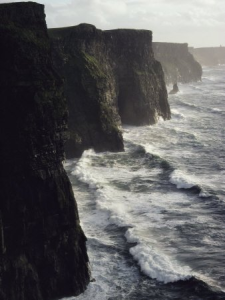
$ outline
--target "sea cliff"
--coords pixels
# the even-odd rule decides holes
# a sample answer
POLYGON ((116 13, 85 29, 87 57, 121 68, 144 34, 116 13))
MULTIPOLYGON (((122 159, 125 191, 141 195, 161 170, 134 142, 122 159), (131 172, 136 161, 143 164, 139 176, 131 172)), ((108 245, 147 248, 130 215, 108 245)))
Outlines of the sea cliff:
POLYGON ((193 82, 201 80, 202 73, 202 69, 200 64, 195 60, 193 56, 188 50, 188 44, 184 43, 185 44, 171 43, 167 43, 153 42, 153 48, 154 54, 156 59, 161 62, 165 76, 165 80, 167 84, 180 82, 184 83, 193 82))
POLYGON ((203 66, 215 66, 221 64, 225 64, 225 47, 219 46, 221 47, 211 47, 195 48, 191 47, 189 48, 189 52, 193 54, 194 58, 203 66))
POLYGON ((70 137, 66 147, 67 157, 78 156, 86 149, 91 147, 98 151, 123 151, 123 141, 121 132, 119 128, 120 124, 140 125, 155 124, 160 116, 165 119, 170 119, 170 110, 167 98, 167 94, 161 64, 154 59, 152 48, 152 32, 147 30, 131 30, 125 29, 102 31, 89 24, 79 24, 81 25, 66 28, 50 29, 49 34, 51 38, 55 66, 66 81, 64 86, 69 108, 69 125, 70 137))
POLYGON ((0 212, 0 300, 50 300, 71 295, 77 295, 84 291, 89 281, 88 259, 86 249, 86 238, 81 228, 76 204, 70 183, 62 164, 64 157, 64 144, 67 133, 67 120, 68 114, 66 102, 63 93, 63 81, 53 68, 50 52, 50 44, 47 32, 43 5, 30 2, 26 3, 0 4, 0 11, 0 105, 1 139, 0 212))

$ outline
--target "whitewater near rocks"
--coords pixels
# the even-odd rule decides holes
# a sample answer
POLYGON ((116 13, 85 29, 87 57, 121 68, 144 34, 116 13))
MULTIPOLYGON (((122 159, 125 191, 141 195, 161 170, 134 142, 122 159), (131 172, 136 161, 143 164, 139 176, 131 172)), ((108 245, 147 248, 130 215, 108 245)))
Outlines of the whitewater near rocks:
POLYGON ((80 160, 70 160, 66 162, 66 168, 72 182, 79 208, 82 225, 87 236, 92 275, 95 281, 90 284, 86 292, 78 297, 69 299, 88 300, 157 299, 161 300, 174 299, 216 300, 225 298, 225 276, 224 272, 225 258, 224 250, 225 246, 225 188, 224 184, 225 174, 225 131, 224 126, 225 108, 224 104, 225 94, 225 66, 204 69, 202 82, 180 85, 178 94, 169 96, 172 114, 172 120, 165 122, 161 121, 154 126, 132 127, 124 126, 125 153, 106 153, 97 154, 92 150, 85 151, 80 160))

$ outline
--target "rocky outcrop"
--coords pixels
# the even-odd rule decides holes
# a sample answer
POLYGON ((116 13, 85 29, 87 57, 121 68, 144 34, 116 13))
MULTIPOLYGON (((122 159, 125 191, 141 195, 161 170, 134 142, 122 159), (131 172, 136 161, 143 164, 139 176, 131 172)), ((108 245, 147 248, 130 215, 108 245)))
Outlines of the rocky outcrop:
POLYGON ((179 89, 177 83, 176 83, 174 84, 173 85, 173 89, 168 93, 171 94, 175 94, 179 92, 179 89))
POLYGON ((65 92, 69 107, 69 122, 70 138, 67 144, 67 156, 76 156, 81 154, 83 150, 92 147, 98 151, 110 150, 114 151, 123 150, 122 136, 119 127, 121 123, 135 125, 154 124, 160 116, 166 119, 170 119, 170 112, 161 64, 154 59, 152 48, 152 35, 150 31, 144 30, 116 30, 102 31, 89 24, 81 24, 73 27, 56 29, 50 29, 49 32, 52 42, 55 66, 65 79, 65 92))
POLYGON ((225 47, 219 46, 221 47, 214 47, 198 48, 194 48, 190 47, 189 50, 189 52, 193 54, 194 58, 203 66, 214 66, 222 64, 225 64, 225 47))
POLYGON ((200 64, 194 59, 193 55, 189 53, 188 48, 188 44, 184 43, 185 44, 169 43, 165 43, 153 42, 153 48, 154 54, 156 59, 161 62, 165 76, 165 80, 167 84, 180 82, 185 83, 197 81, 201 80, 202 73, 202 69, 200 64))
POLYGON ((71 295, 77 295, 84 291, 89 281, 88 259, 86 249, 86 238, 80 226, 77 208, 70 183, 62 165, 64 157, 64 144, 67 128, 67 108, 63 92, 63 84, 61 79, 53 69, 50 54, 50 46, 45 21, 43 6, 32 2, 26 3, 0 4, 0 11, 0 105, 1 139, 0 209, 0 300, 50 300, 71 295))

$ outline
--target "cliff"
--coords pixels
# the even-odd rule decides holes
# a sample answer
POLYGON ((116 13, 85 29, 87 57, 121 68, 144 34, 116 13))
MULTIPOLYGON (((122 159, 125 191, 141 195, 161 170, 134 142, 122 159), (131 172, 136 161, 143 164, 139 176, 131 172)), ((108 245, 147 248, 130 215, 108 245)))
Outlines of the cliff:
POLYGON ((165 76, 165 80, 167 84, 180 82, 185 83, 201 80, 202 73, 202 69, 200 64, 194 59, 193 55, 189 53, 188 48, 188 44, 184 43, 185 44, 169 43, 165 43, 153 42, 153 48, 154 54, 156 59, 161 62, 164 72, 165 76))
POLYGON ((68 157, 80 155, 83 150, 92 147, 98 151, 110 150, 115 151, 123 150, 123 141, 119 127, 121 123, 135 125, 154 124, 160 115, 165 119, 170 119, 170 112, 161 64, 154 59, 152 48, 152 32, 145 30, 114 30, 104 31, 96 29, 93 25, 82 24, 72 27, 48 30, 52 43, 55 66, 65 79, 64 86, 69 108, 69 124, 70 138, 67 144, 66 152, 68 157))
POLYGON ((194 57, 201 65, 206 66, 215 66, 221 64, 225 64, 225 47, 219 46, 221 47, 214 47, 198 48, 194 48, 190 47, 189 50, 189 52, 193 54, 194 57))
POLYGON ((64 157, 64 144, 67 128, 67 108, 63 92, 63 83, 61 79, 53 69, 50 53, 50 43, 48 38, 43 6, 32 2, 26 3, 0 4, 0 38, 1 42, 0 53, 0 101, 1 143, 0 152, 1 156, 0 167, 1 171, 0 182, 0 300, 42 300, 55 299, 65 296, 76 295, 84 291, 89 281, 88 259, 86 251, 86 238, 80 226, 77 208, 70 183, 62 165, 64 157))

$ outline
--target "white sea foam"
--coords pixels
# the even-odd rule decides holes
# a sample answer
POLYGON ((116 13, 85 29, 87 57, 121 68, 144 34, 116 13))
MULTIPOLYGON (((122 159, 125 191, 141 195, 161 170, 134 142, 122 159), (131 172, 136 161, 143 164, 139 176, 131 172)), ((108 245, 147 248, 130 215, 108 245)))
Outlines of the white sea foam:
POLYGON ((129 249, 131 254, 138 263, 143 273, 148 276, 159 281, 166 283, 173 282, 181 280, 187 280, 192 277, 191 270, 188 266, 179 266, 177 262, 173 261, 167 256, 158 249, 154 248, 150 245, 148 245, 143 242, 138 238, 134 235, 135 229, 131 228, 127 230, 126 235, 128 242, 137 243, 137 245, 129 249))
POLYGON ((210 194, 206 191, 201 190, 199 194, 199 197, 202 198, 206 198, 210 197, 210 194))
POLYGON ((172 172, 170 176, 170 181, 171 183, 176 185, 178 189, 184 188, 185 189, 189 189, 197 185, 196 180, 195 182, 196 178, 194 176, 190 176, 190 175, 184 173, 184 172, 180 170, 176 170, 172 172))
POLYGON ((217 114, 223 113, 223 110, 219 108, 215 108, 217 107, 209 109, 214 113, 217 114))
POLYGON ((186 117, 176 109, 171 109, 172 114, 172 118, 180 119, 184 119, 186 117))
MULTIPOLYGON (((123 201, 121 201, 120 195, 121 194, 117 195, 115 190, 110 186, 108 181, 104 174, 104 169, 106 169, 107 176, 111 177, 109 176, 115 178, 115 175, 113 171, 108 173, 108 168, 102 168, 101 171, 97 168, 95 172, 95 168, 91 166, 91 158, 97 154, 92 150, 86 150, 82 156, 79 160, 71 174, 76 176, 81 181, 88 184, 90 189, 94 190, 95 197, 95 201, 97 208, 101 209, 109 214, 108 223, 112 223, 122 227, 130 225, 130 221, 128 213, 129 207, 126 202, 126 192, 124 196, 123 201)), ((121 170, 121 173, 126 172, 123 176, 125 181, 130 177, 128 176, 133 176, 133 174, 126 170, 121 170)), ((135 173, 138 174, 138 172, 135 173)), ((121 180, 122 183, 122 177, 121 180)))
MULTIPOLYGON (((169 235, 173 240, 173 229, 186 222, 193 224, 197 221, 191 209, 189 211, 189 201, 188 196, 182 196, 176 192, 166 196, 159 192, 143 193, 136 193, 131 189, 117 189, 114 180, 126 184, 133 182, 133 179, 142 176, 142 178, 155 176, 163 170, 156 168, 153 173, 148 169, 140 168, 139 170, 131 172, 128 165, 124 169, 118 160, 110 169, 103 164, 97 165, 95 161, 97 154, 88 149, 76 164, 75 169, 71 172, 82 181, 88 184, 94 196, 94 200, 98 211, 106 212, 103 222, 103 228, 111 223, 121 227, 130 227, 126 233, 126 238, 128 242, 138 244, 130 249, 130 253, 138 263, 143 273, 152 278, 165 283, 181 280, 187 280, 193 275, 191 269, 185 266, 181 266, 174 256, 173 249, 169 252, 160 246, 161 238, 154 235, 149 235, 149 231, 157 229, 158 233, 163 231, 171 228, 169 235), (185 204, 185 213, 188 218, 173 220, 163 217, 167 215, 172 216, 175 212, 175 215, 184 214, 183 207, 185 204), (159 247, 156 246, 159 242, 159 247)), ((197 178, 177 170, 171 174, 171 182, 180 187, 189 188, 196 185, 197 178)), ((107 295, 103 291, 98 283, 91 283, 91 293, 99 293, 101 298, 93 298, 96 299, 106 299, 107 295)), ((97 243, 105 244, 104 239, 96 238, 94 233, 90 238, 90 244, 97 243)), ((90 294, 88 291, 86 297, 80 299, 89 299, 90 294)), ((92 217, 97 220, 98 214, 92 217)), ((166 242, 163 240, 162 246, 166 242)), ((89 220, 92 225, 93 221, 89 220)), ((192 209, 194 205, 192 201, 192 209)), ((104 288, 108 289, 108 285, 104 288)))
POLYGON ((88 184, 90 188, 96 188, 98 187, 96 182, 89 172, 88 173, 88 168, 91 162, 91 159, 88 157, 96 154, 95 153, 93 150, 85 150, 83 154, 79 161, 78 161, 76 166, 74 170, 70 173, 73 175, 76 175, 81 181, 88 184))
POLYGON ((150 144, 143 144, 144 150, 145 148, 146 153, 148 153, 152 155, 159 156, 163 154, 164 153, 152 145, 150 144))
MULTIPOLYGON (((96 172, 94 168, 91 164, 91 157, 96 154, 89 150, 85 152, 81 159, 77 163, 75 168, 72 174, 77 176, 79 179, 88 184, 90 189, 94 190, 96 204, 97 208, 108 213, 108 219, 103 220, 121 227, 127 226, 131 227, 138 226, 140 230, 144 230, 144 226, 146 217, 151 222, 153 227, 161 228, 164 226, 161 212, 163 211, 165 204, 162 198, 161 205, 157 205, 157 201, 154 199, 158 199, 159 195, 137 194, 133 196, 136 201, 132 201, 132 192, 124 191, 117 194, 117 191, 107 183, 107 176, 110 176, 110 172, 105 176, 96 172), (134 219, 135 214, 138 219, 134 219), (155 202, 153 204, 150 199, 155 202)), ((135 234, 134 228, 129 228, 126 233, 126 238, 128 242, 137 243, 137 246, 131 248, 130 252, 137 261, 141 269, 146 275, 150 277, 166 283, 181 280, 185 280, 191 277, 189 269, 181 267, 166 256, 161 252, 145 244, 146 240, 144 236, 141 238, 139 234, 135 234)), ((128 177, 136 176, 138 172, 124 174, 124 169, 118 169, 118 178, 128 180, 128 177)), ((95 243, 95 237, 91 237, 90 243, 95 243)), ((152 176, 153 176, 162 170, 157 169, 152 176)), ((151 228, 151 223, 147 225, 151 228)), ((141 170, 142 174, 143 176, 143 170, 141 170)))

